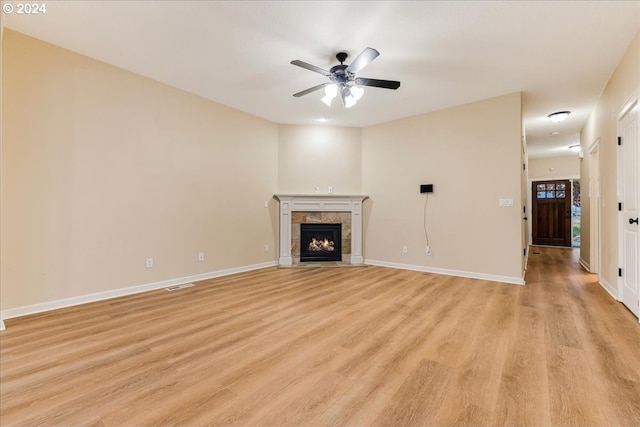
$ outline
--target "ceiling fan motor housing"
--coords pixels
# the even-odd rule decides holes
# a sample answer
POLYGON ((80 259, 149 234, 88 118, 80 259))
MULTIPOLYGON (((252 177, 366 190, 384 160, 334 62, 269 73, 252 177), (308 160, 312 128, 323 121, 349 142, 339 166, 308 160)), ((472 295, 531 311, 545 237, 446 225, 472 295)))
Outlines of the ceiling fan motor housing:
POLYGON ((330 70, 331 75, 329 79, 336 83, 345 83, 353 79, 354 75, 346 71, 347 65, 340 64, 340 65, 333 66, 330 70))
POLYGON ((340 65, 333 66, 330 70, 331 75, 329 79, 335 83, 343 84, 354 79, 354 74, 345 70, 349 66, 344 64, 344 62, 348 56, 348 54, 344 52, 340 52, 336 54, 336 58, 340 63, 340 65))

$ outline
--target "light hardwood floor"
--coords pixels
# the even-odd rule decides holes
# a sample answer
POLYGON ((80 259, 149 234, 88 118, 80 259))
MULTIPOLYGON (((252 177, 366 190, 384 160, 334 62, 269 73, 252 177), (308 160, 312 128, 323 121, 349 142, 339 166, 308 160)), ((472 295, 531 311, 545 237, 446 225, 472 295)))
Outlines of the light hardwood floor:
POLYGON ((6 321, 7 329, 0 333, 0 426, 16 425, 113 426, 166 425, 321 426, 536 425, 632 426, 640 424, 640 327, 636 318, 597 284, 596 276, 582 272, 571 249, 532 248, 526 287, 377 267, 344 268, 268 269, 201 282, 194 287, 172 292, 162 290, 6 321))

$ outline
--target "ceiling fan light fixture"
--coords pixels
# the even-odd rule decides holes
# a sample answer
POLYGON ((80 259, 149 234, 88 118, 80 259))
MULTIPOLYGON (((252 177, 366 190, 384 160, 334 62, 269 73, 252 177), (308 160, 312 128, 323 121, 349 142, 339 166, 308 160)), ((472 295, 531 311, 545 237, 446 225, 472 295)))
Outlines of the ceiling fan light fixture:
POLYGON ((346 108, 350 108, 358 102, 352 94, 350 88, 345 85, 341 85, 340 92, 344 107, 346 108))
POLYGON ((364 93, 364 89, 360 87, 356 86, 352 86, 350 89, 351 94, 355 100, 355 101, 359 101, 362 97, 364 93))
POLYGON ((327 106, 331 106, 332 101, 337 95, 338 89, 336 84, 330 84, 325 87, 325 96, 321 99, 327 106))
POLYGON ((344 98, 344 102, 345 108, 350 108, 356 104, 357 102, 353 96, 349 95, 344 98))
POLYGON ((548 115, 548 117, 552 122, 557 123, 563 122, 563 121, 567 119, 570 113, 570 111, 560 111, 558 112, 552 113, 548 115))
POLYGON ((321 101, 326 104, 326 105, 330 107, 332 102, 333 98, 326 96, 322 98, 321 97, 321 101))

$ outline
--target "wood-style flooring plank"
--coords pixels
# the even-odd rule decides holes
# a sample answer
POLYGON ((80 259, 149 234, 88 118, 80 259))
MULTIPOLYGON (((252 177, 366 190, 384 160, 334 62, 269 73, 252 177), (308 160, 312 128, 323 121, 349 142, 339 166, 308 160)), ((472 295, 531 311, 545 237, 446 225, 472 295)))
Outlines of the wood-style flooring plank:
POLYGON ((409 372, 401 386, 391 398, 389 402, 377 416, 374 425, 385 426, 405 426, 430 425, 441 405, 454 373, 453 368, 425 358, 421 360, 413 371, 409 372))
POLYGON ((598 285, 596 276, 583 272, 572 249, 533 247, 530 256, 525 286, 379 267, 263 269, 199 282, 196 286, 172 292, 158 290, 5 321, 8 328, 0 333, 0 426, 204 426, 365 426, 378 425, 421 426, 606 425, 637 426, 640 418, 640 327, 635 317, 598 285))
POLYGON ((583 350, 548 342, 546 347, 548 370, 550 408, 552 416, 551 425, 581 426, 586 425, 608 425, 614 418, 614 414, 608 411, 608 405, 594 404, 594 399, 603 393, 598 384, 595 383, 583 350))
POLYGON ((518 313, 517 327, 510 340, 504 365, 501 375, 500 388, 492 425, 550 425, 550 411, 544 329, 542 314, 526 307, 521 307, 518 313))

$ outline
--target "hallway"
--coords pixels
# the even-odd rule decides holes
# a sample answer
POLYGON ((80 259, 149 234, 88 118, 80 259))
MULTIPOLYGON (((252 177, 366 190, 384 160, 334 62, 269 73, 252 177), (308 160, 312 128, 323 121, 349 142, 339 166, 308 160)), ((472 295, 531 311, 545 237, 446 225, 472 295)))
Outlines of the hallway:
POLYGON ((612 298, 598 283, 597 275, 588 273, 578 264, 578 249, 531 246, 525 287, 521 293, 519 303, 535 309, 534 321, 540 321, 539 331, 544 337, 549 386, 549 398, 552 424, 581 425, 603 425, 587 415, 602 411, 606 425, 637 425, 640 418, 640 325, 634 315, 623 305, 612 298))

